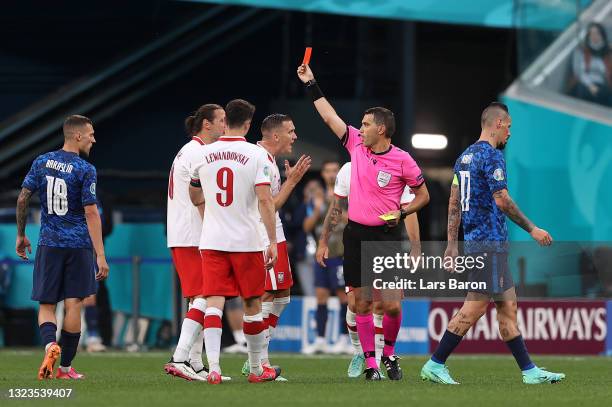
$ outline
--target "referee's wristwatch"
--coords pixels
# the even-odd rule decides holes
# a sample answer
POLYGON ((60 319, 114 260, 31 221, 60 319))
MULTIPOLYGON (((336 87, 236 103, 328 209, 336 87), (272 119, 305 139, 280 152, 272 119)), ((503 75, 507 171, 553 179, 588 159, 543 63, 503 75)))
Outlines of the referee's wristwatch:
POLYGON ((405 219, 408 215, 409 214, 408 211, 403 208, 400 208, 400 220, 401 220, 405 219))

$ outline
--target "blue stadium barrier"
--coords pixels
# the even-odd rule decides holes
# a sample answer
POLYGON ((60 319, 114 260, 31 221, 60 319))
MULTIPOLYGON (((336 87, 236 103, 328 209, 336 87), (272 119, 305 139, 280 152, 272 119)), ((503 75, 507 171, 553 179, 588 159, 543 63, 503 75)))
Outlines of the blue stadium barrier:
MULTIPOLYGON (((315 297, 292 297, 291 302, 282 314, 270 345, 270 351, 299 352, 306 347, 313 344, 317 335, 315 319, 316 301, 315 297)), ((396 350, 398 354, 425 354, 429 353, 428 320, 430 305, 430 301, 425 299, 407 299, 402 302, 402 324, 396 344, 396 350)), ((328 301, 328 320, 326 330, 326 338, 329 345, 333 343, 338 339, 340 325, 346 319, 338 313, 340 308, 338 299, 334 297, 328 301)))

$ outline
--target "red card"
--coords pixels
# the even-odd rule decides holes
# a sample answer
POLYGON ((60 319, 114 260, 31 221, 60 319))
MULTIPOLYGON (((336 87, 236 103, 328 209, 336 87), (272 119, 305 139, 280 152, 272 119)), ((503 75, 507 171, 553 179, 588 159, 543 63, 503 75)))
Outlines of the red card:
POLYGON ((312 51, 312 47, 306 47, 303 60, 303 65, 308 65, 310 61, 312 51))

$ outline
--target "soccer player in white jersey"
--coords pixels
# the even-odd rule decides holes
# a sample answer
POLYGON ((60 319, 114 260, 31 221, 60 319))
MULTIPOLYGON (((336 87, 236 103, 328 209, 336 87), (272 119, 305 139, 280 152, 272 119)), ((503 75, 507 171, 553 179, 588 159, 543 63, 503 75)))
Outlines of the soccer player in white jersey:
POLYGON ((255 107, 247 101, 238 99, 229 102, 226 108, 226 133, 217 142, 202 147, 203 159, 193 170, 191 175, 190 196, 194 206, 204 205, 204 219, 199 247, 202 255, 203 277, 203 294, 207 301, 204 323, 204 338, 207 357, 210 369, 207 380, 211 384, 220 384, 222 380, 219 360, 221 341, 221 319, 226 298, 240 296, 244 299, 243 329, 247 343, 250 371, 248 381, 254 383, 275 380, 281 369, 261 365, 261 354, 265 343, 264 323, 261 310, 261 297, 264 293, 266 271, 273 267, 277 259, 277 247, 274 203, 270 187, 271 164, 265 151, 256 145, 246 142, 245 136, 249 130, 255 107), (264 225, 269 243, 267 248, 260 232, 260 220, 264 225))
MULTIPOLYGON (((311 157, 302 155, 294 166, 290 166, 287 160, 284 161, 286 181, 281 184, 281 177, 275 156, 291 154, 293 144, 297 138, 294 125, 290 116, 282 114, 271 114, 264 119, 261 126, 262 138, 257 144, 266 154, 271 170, 271 189, 276 212, 276 234, 278 245, 278 260, 275 266, 267 272, 265 284, 265 293, 262 299, 262 312, 264 320, 266 340, 262 355, 262 365, 270 366, 268 355, 268 344, 282 312, 290 301, 290 288, 293 284, 292 275, 288 257, 287 244, 278 210, 284 205, 293 190, 311 166, 311 157)), ((243 374, 249 374, 248 360, 243 367, 243 374)), ((262 236, 267 246, 267 237, 262 227, 262 236)))
MULTIPOLYGON (((334 190, 335 198, 326 215, 316 254, 316 260, 320 265, 325 266, 325 261, 328 257, 328 240, 331 233, 339 223, 343 222, 343 212, 347 212, 350 189, 351 169, 351 162, 347 162, 342 167, 337 175, 334 190)), ((356 315, 355 302, 353 287, 347 286, 346 289, 348 301, 348 307, 346 315, 346 322, 353 347, 353 357, 348 368, 348 376, 352 378, 360 377, 366 365, 358 335, 355 319, 356 315)), ((375 343, 376 363, 380 364, 385 343, 383 327, 384 315, 384 309, 379 292, 374 292, 375 300, 373 306, 375 329, 375 343)), ((411 245, 411 256, 420 256, 420 236, 418 218, 415 212, 404 219, 405 226, 411 245)), ((407 205, 414 199, 414 195, 407 185, 401 197, 401 205, 407 205)), ((399 299, 386 307, 392 307, 401 310, 401 304, 399 299)))
POLYGON ((204 315, 206 308, 206 302, 202 294, 202 265, 199 247, 202 226, 203 206, 196 207, 192 204, 189 194, 189 185, 193 168, 202 161, 202 146, 216 141, 225 132, 225 110, 218 104, 205 104, 185 120, 185 127, 190 140, 178 152, 171 167, 168 187, 167 210, 167 244, 171 251, 173 262, 179 276, 183 296, 189 300, 189 308, 182 325, 179 341, 171 360, 164 366, 164 370, 169 374, 189 380, 207 380, 207 370, 202 361, 203 333, 204 315))

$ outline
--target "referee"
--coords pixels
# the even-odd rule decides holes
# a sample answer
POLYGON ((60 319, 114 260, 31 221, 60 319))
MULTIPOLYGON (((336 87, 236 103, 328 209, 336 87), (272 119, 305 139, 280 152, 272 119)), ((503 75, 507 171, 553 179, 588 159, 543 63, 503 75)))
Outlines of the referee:
MULTIPOLYGON (((365 380, 382 380, 375 357, 375 329, 373 320, 371 287, 373 278, 372 268, 367 269, 367 263, 362 265, 362 242, 366 242, 364 253, 366 260, 371 260, 371 254, 393 256, 392 248, 398 248, 397 242, 401 240, 401 228, 396 227, 406 216, 419 210, 429 202, 429 195, 420 168, 408 153, 391 144, 391 138, 395 130, 395 120, 392 111, 382 107, 373 107, 365 110, 360 130, 346 124, 337 114, 320 89, 309 66, 303 64, 297 68, 297 76, 305 85, 319 114, 325 123, 341 141, 350 154, 352 167, 349 199, 348 224, 345 229, 343 238, 344 248, 344 273, 346 285, 354 288, 357 330, 366 361, 365 380), (416 196, 410 204, 402 206, 399 200, 407 184, 416 196), (391 220, 383 221, 379 215, 387 215, 391 220)), ((386 313, 383 322, 385 342, 382 361, 391 379, 399 380, 403 376, 397 358, 394 354, 394 346, 401 324, 401 312, 395 308, 394 313, 386 313)), ((385 303, 383 292, 383 308, 385 303)))

